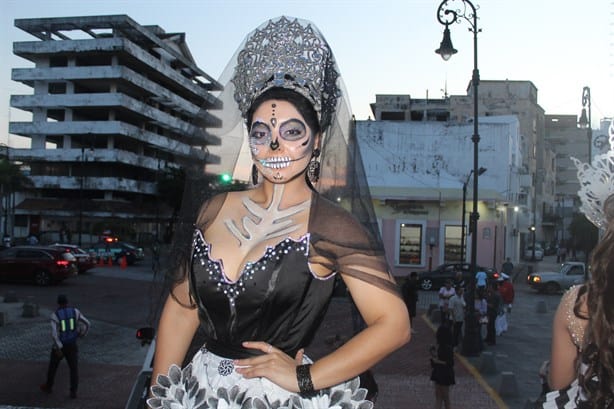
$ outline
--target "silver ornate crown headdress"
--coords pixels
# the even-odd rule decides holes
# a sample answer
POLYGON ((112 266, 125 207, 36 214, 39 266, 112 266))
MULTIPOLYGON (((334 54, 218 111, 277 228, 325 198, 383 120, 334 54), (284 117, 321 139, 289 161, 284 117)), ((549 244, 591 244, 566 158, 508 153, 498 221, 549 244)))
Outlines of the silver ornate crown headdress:
POLYGON ((604 154, 596 155, 591 164, 582 162, 572 156, 571 158, 578 170, 577 174, 580 184, 580 189, 578 193, 582 203, 580 209, 591 222, 600 228, 605 228, 607 223, 603 207, 607 198, 614 194, 614 121, 611 121, 609 129, 609 136, 610 150, 604 154))
POLYGON ((313 105, 319 117, 322 130, 326 129, 330 123, 340 92, 337 82, 339 76, 331 49, 319 31, 311 23, 303 23, 297 19, 291 19, 283 16, 275 20, 269 20, 264 27, 256 29, 248 38, 237 59, 237 64, 232 81, 235 87, 234 98, 245 119, 252 103, 263 92, 274 87, 279 87, 291 89, 306 97, 313 105))

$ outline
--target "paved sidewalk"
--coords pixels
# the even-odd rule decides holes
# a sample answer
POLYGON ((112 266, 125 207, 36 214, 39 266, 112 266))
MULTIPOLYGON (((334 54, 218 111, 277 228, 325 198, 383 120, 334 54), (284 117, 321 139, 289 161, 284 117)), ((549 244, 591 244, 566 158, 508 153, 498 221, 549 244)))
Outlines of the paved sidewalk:
MULTIPOLYGON (((72 400, 59 389, 52 395, 46 395, 37 390, 46 372, 50 343, 40 339, 42 333, 47 335, 47 321, 50 311, 42 311, 39 318, 21 318, 21 304, 8 304, 0 302, 0 311, 8 311, 10 316, 9 324, 0 328, 0 409, 33 408, 76 409, 123 409, 147 351, 135 341, 133 329, 120 327, 104 322, 95 322, 91 329, 97 333, 88 335, 103 342, 88 343, 87 338, 81 343, 80 368, 81 385, 78 399, 72 400)), ((496 355, 497 372, 489 375, 479 374, 480 358, 465 358, 457 355, 455 361, 456 385, 450 389, 454 409, 524 409, 527 401, 536 397, 540 387, 536 373, 540 362, 548 357, 551 319, 561 296, 546 296, 547 314, 536 314, 533 291, 524 287, 521 276, 517 286, 517 299, 510 322, 510 330, 497 340, 497 346, 488 348, 496 355), (515 372, 519 392, 518 396, 501 398, 496 392, 501 370, 515 372)), ((430 379, 429 346, 435 342, 434 329, 425 316, 428 306, 437 300, 437 292, 420 292, 419 315, 414 324, 416 332, 409 343, 373 368, 379 388, 376 409, 396 409, 429 408, 434 405, 434 391, 430 379)), ((334 336, 347 337, 351 334, 350 304, 345 300, 334 299, 314 343, 306 352, 311 356, 316 357, 329 351, 334 336)), ((68 371, 64 364, 58 372, 57 385, 68 385, 68 371)), ((93 274, 114 276, 113 268, 93 270, 93 274)), ((151 274, 135 272, 131 279, 142 280, 151 279, 151 274)), ((535 271, 546 269, 544 265, 535 267, 535 271)))

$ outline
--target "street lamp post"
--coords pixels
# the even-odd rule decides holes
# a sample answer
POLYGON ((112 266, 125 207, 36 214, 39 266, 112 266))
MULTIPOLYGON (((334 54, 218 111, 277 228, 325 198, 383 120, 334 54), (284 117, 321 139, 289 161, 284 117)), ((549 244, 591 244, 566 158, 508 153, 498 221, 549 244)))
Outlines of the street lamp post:
MULTIPOLYGON (((465 264, 465 228, 466 202, 466 198, 467 186, 472 175, 474 171, 472 168, 466 180, 463 184, 462 209, 461 234, 461 263, 465 264)), ((483 167, 480 167, 477 172, 478 176, 483 174, 487 169, 483 167)))
POLYGON ((587 129, 588 147, 588 163, 591 164, 592 162, 592 137, 591 114, 591 100, 590 87, 584 85, 582 95, 582 109, 580 118, 578 124, 580 128, 587 129))
POLYGON ((536 227, 534 223, 533 225, 531 225, 529 229, 530 229, 532 236, 532 254, 531 259, 532 261, 536 261, 535 257, 535 253, 536 235, 536 227))
POLYGON ((478 111, 478 89, 479 81, 478 58, 478 34, 481 30, 477 24, 478 18, 476 8, 470 0, 443 0, 439 6, 437 12, 438 21, 445 26, 444 36, 439 49, 435 50, 445 61, 458 51, 453 48, 450 33, 448 26, 456 22, 460 22, 459 18, 465 19, 470 26, 469 31, 473 32, 473 59, 474 65, 472 75, 474 114, 473 122, 474 132, 472 138, 473 148, 473 197, 472 212, 470 218, 470 230, 472 242, 471 255, 471 278, 467 296, 469 305, 466 322, 465 335, 463 339, 462 353, 467 356, 474 356, 480 353, 479 326, 474 311, 475 289, 475 280, 477 252, 477 222, 479 218, 478 207, 478 177, 479 167, 478 158, 479 146, 478 111), (460 3, 461 8, 451 8, 454 3, 460 3))
POLYGON ((80 174, 81 173, 80 177, 79 200, 79 216, 78 227, 79 231, 78 236, 78 243, 79 247, 82 247, 82 238, 83 216, 83 200, 84 178, 84 170, 85 150, 83 146, 81 149, 80 174))

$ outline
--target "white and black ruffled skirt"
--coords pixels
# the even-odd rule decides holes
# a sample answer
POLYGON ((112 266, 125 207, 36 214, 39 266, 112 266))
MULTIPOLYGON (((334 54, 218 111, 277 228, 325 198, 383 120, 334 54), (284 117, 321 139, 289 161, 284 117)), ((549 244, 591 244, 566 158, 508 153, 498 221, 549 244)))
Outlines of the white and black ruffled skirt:
POLYGON ((151 388, 152 396, 147 403, 151 409, 209 409, 339 409, 344 408, 361 409, 372 409, 374 404, 366 399, 367 389, 359 388, 360 382, 358 377, 346 382, 319 391, 316 396, 309 398, 303 397, 299 394, 287 391, 265 378, 245 378, 234 370, 233 360, 217 356, 203 347, 196 353, 191 362, 182 370, 177 365, 172 365, 167 376, 159 375, 157 381, 151 388))

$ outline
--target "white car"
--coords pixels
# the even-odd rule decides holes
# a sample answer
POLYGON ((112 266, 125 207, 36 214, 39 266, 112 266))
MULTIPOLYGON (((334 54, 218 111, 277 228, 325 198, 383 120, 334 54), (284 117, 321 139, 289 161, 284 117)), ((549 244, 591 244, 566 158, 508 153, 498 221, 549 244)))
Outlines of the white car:
MULTIPOLYGON (((534 257, 536 261, 540 261, 543 260, 544 255, 544 251, 542 247, 539 245, 535 245, 534 257)), ((527 260, 532 260, 533 258, 533 246, 530 245, 525 248, 524 255, 524 259, 527 260)))
POLYGON ((527 275, 527 283, 533 288, 541 292, 544 292, 552 294, 569 289, 571 286, 584 283, 590 276, 584 263, 582 262, 566 262, 561 265, 559 272, 538 272, 527 275))

